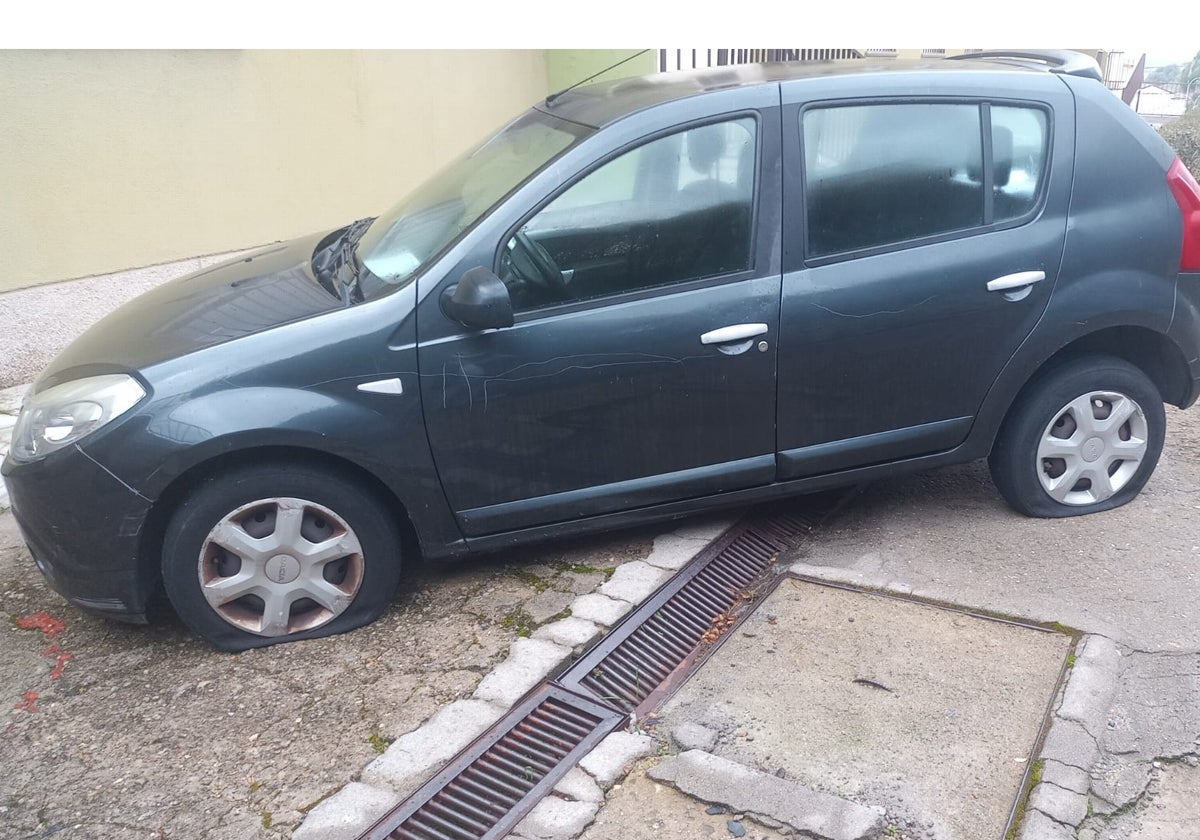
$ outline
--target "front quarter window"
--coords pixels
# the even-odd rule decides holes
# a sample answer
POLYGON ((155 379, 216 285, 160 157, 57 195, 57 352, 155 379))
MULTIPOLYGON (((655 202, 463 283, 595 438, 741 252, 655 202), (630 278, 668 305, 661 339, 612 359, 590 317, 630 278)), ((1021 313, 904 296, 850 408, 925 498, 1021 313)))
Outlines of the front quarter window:
POLYGON ((583 136, 587 129, 532 110, 475 149, 459 157, 404 198, 400 203, 374 221, 358 243, 357 255, 371 275, 362 279, 364 296, 369 299, 402 284, 480 220, 507 195, 583 136))

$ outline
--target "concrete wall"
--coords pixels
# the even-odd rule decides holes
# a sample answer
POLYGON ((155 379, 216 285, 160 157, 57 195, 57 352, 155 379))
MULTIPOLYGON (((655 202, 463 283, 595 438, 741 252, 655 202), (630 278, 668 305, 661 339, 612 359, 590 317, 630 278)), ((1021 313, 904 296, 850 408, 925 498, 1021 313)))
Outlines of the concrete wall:
POLYGON ((0 291, 242 248, 293 237, 381 212, 431 171, 548 93, 546 51, 228 51, 0 51, 0 291))

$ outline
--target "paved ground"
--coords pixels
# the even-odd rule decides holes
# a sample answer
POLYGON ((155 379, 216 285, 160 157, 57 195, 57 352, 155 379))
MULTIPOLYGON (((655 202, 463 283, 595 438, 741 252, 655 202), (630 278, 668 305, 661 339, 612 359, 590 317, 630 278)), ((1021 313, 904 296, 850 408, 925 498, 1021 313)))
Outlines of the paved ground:
POLYGON ((351 779, 393 739, 416 726, 444 704, 470 693, 516 638, 560 612, 578 593, 593 591, 611 569, 650 552, 650 533, 638 532, 497 556, 487 562, 411 570, 390 611, 373 626, 333 639, 287 645, 232 656, 212 651, 170 618, 152 628, 130 627, 83 616, 46 588, 19 540, 11 515, 0 516, 0 778, 0 838, 82 837, 98 840, 122 838, 259 838, 288 836, 300 820, 300 812, 351 779), (43 611, 66 626, 50 640, 40 628, 22 629, 43 611))
POLYGON ((1200 629, 1195 610, 1200 591, 1200 411, 1168 410, 1168 439, 1158 471, 1140 498, 1122 509, 1096 516, 1059 520, 1031 520, 1012 513, 999 500, 981 463, 880 483, 869 488, 828 530, 804 547, 796 559, 824 567, 847 580, 890 581, 928 597, 1042 621, 1053 621, 1113 639, 1122 649, 1118 686, 1107 712, 1100 759, 1091 779, 1090 815, 1077 835, 1083 840, 1121 840, 1137 836, 1171 840, 1191 840, 1200 835, 1200 802, 1185 795, 1194 773, 1200 733, 1200 629), (1153 821, 1160 827, 1150 834, 1144 822, 1153 821))
POLYGON ((688 721, 720 734, 710 753, 864 805, 885 807, 891 823, 923 827, 910 836, 972 840, 1002 836, 1071 644, 1069 636, 969 616, 909 602, 786 578, 662 711, 659 729, 668 733, 688 721))

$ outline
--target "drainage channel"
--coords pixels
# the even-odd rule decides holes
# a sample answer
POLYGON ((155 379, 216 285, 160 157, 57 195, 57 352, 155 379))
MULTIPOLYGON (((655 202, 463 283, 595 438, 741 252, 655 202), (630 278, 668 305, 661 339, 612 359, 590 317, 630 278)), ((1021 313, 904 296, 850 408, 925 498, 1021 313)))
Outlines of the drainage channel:
POLYGON ((359 840, 495 840, 506 835, 577 762, 609 734, 633 719, 642 719, 679 687, 745 612, 753 590, 781 552, 792 548, 851 497, 845 491, 812 496, 753 512, 711 543, 555 680, 540 685, 426 783, 361 834, 359 840))

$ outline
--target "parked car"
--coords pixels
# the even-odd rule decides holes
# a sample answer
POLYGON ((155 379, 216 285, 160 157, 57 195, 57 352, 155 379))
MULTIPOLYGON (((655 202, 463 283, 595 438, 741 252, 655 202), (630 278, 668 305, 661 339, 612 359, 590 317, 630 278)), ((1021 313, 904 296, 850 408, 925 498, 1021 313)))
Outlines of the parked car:
POLYGON ((1109 510, 1132 500, 1151 476, 1164 443, 1164 403, 1192 406, 1200 381, 1200 186, 1157 135, 1106 89, 1092 60, 1069 53, 991 53, 924 63, 773 64, 669 74, 590 85, 547 98, 379 217, 272 247, 164 285, 109 315, 63 352, 32 385, 3 468, 15 516, 40 570, 75 606, 104 615, 140 622, 159 581, 184 622, 214 645, 228 651, 342 632, 377 619, 394 595, 406 533, 428 558, 449 558, 570 534, 655 521, 987 457, 1001 495, 1022 514, 1052 518, 1109 510))

